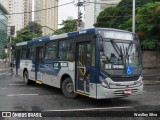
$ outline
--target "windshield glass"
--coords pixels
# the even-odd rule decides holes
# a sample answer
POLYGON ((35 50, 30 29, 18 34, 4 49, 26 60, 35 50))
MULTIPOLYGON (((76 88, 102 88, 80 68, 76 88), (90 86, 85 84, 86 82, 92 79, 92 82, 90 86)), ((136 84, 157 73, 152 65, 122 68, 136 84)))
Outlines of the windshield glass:
POLYGON ((101 38, 100 43, 100 53, 101 69, 111 75, 129 75, 140 74, 141 68, 140 47, 138 41, 134 40, 135 41, 127 40, 122 40, 106 38, 101 38))

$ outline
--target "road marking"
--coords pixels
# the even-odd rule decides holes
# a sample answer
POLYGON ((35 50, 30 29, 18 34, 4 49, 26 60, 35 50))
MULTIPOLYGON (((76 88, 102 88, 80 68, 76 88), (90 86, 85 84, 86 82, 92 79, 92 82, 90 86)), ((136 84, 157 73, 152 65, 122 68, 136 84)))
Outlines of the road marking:
POLYGON ((146 92, 148 91, 144 91, 142 92, 146 92))
POLYGON ((61 111, 59 112, 68 111, 84 111, 97 110, 104 110, 117 109, 121 109, 132 108, 132 106, 128 106, 124 107, 115 107, 101 108, 91 108, 77 109, 72 109, 58 110, 43 110, 44 112, 47 111, 61 111))
POLYGON ((25 86, 25 84, 9 84, 9 86, 25 86))
POLYGON ((38 94, 9 94, 6 96, 36 96, 40 94, 38 94))
POLYGON ((3 89, 8 89, 6 88, 2 87, 4 88, 0 88, 3 89))
POLYGON ((3 72, 5 73, 1 73, 0 75, 5 75, 9 72, 3 72))

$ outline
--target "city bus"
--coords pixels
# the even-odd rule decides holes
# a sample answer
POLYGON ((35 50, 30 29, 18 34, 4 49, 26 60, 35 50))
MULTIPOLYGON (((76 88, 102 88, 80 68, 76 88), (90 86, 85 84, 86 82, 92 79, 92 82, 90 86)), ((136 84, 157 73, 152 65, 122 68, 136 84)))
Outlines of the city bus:
POLYGON ((65 96, 69 98, 75 98, 78 94, 86 96, 97 99, 117 98, 121 98, 136 95, 143 94, 142 58, 140 45, 138 37, 134 33, 122 30, 117 29, 105 28, 92 28, 78 31, 61 34, 35 38, 30 41, 19 43, 17 43, 15 47, 14 68, 14 73, 19 76, 23 77, 26 84, 31 84, 29 83, 35 82, 39 84, 44 84, 58 88, 60 88, 65 96))

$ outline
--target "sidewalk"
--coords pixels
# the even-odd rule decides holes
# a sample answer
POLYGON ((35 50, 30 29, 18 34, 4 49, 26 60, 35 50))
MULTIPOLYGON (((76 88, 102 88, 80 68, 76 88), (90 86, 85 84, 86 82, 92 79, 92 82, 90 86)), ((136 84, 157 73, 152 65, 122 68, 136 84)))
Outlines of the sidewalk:
POLYGON ((0 62, 0 70, 4 69, 9 67, 9 63, 4 62, 0 62))

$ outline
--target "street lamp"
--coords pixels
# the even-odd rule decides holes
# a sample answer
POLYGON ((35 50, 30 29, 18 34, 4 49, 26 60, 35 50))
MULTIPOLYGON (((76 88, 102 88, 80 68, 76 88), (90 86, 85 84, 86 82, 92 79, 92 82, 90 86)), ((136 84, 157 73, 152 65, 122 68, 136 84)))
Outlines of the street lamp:
POLYGON ((135 0, 133 0, 133 4, 131 5, 133 5, 132 14, 132 32, 135 33, 135 0))

